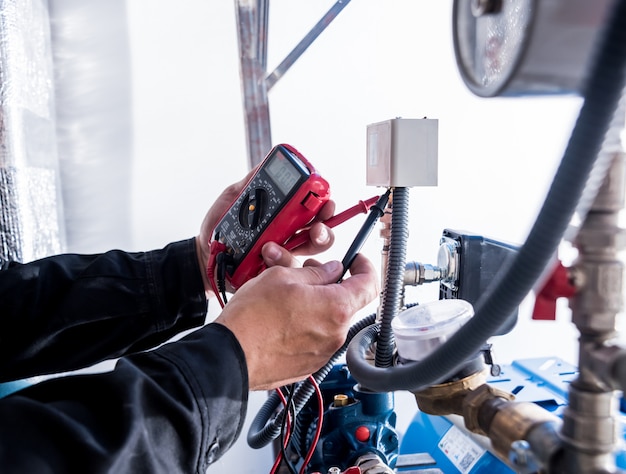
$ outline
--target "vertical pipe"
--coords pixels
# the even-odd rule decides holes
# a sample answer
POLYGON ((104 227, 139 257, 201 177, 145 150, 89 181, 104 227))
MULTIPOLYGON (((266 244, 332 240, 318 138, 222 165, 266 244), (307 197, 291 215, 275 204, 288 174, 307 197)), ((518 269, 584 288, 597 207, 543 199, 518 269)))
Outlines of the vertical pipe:
POLYGON ((268 0, 235 0, 240 62, 240 70, 247 140, 249 167, 252 168, 259 164, 271 147, 270 115, 265 78, 265 56, 267 40, 266 9, 268 0))
POLYGON ((599 163, 607 162, 604 168, 604 176, 591 176, 586 189, 591 188, 594 195, 583 210, 584 220, 573 242, 579 253, 572 270, 579 291, 570 300, 573 321, 580 333, 579 362, 579 376, 569 386, 568 405, 563 416, 562 436, 565 449, 564 470, 571 474, 593 472, 616 472, 614 453, 619 443, 618 398, 612 385, 607 383, 595 366, 596 360, 594 354, 608 345, 616 334, 616 317, 623 309, 623 283, 624 265, 619 256, 624 247, 624 229, 619 228, 619 214, 624 208, 624 194, 626 189, 625 156, 622 136, 626 114, 626 96, 623 95, 607 134, 598 158, 599 163))
POLYGON ((347 5, 350 0, 338 0, 295 47, 271 74, 266 76, 267 56, 269 0, 235 0, 239 47, 241 77, 249 163, 251 168, 260 163, 272 145, 268 92, 304 52, 347 5))

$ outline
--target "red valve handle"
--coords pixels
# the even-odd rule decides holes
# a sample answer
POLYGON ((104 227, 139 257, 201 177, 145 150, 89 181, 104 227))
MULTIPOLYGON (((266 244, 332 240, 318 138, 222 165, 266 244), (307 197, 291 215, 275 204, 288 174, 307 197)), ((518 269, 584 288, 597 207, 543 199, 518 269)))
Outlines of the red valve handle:
POLYGON ((533 320, 556 320, 556 300, 561 297, 570 297, 574 295, 578 289, 571 283, 568 270, 559 260, 556 266, 552 273, 539 292, 537 293, 532 315, 533 320))

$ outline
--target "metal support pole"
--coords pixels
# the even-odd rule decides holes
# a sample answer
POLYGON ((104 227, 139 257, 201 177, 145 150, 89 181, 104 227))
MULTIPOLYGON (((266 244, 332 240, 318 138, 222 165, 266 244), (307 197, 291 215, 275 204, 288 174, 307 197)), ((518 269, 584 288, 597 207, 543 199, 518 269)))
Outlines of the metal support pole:
POLYGON ((338 0, 286 57, 272 73, 266 76, 269 0, 235 0, 237 16, 241 78, 249 165, 251 169, 260 163, 272 146, 268 92, 313 42, 330 24, 351 0, 338 0))
POLYGON ((267 76, 267 90, 271 89, 274 85, 286 72, 313 42, 330 24, 347 5, 350 0, 338 0, 298 44, 285 58, 273 72, 267 76))
POLYGON ((267 38, 267 22, 268 0, 236 0, 236 7, 238 30, 241 81, 243 98, 249 167, 252 168, 262 161, 265 155, 271 149, 271 136, 269 106, 267 95, 267 87, 264 79, 266 62, 267 38))

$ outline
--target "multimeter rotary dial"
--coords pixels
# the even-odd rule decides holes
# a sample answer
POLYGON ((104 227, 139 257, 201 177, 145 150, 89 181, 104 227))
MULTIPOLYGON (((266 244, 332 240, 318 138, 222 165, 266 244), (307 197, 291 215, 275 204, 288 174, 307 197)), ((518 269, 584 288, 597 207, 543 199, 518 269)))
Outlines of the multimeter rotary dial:
POLYGON ((260 232, 278 212, 284 199, 261 171, 252 181, 247 191, 240 196, 224 217, 218 228, 217 236, 227 247, 232 255, 237 261, 245 255, 255 242, 260 232))
POLYGON ((239 221, 243 229, 253 229, 259 226, 261 220, 268 210, 268 202, 269 198, 267 189, 257 188, 250 193, 246 194, 241 204, 239 215, 239 221))

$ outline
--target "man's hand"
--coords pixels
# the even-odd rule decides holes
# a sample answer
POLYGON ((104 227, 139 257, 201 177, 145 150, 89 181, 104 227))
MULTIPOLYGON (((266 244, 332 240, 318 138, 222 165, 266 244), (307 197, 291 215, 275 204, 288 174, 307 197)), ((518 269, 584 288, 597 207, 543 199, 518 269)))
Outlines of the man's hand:
MULTIPOLYGON (((378 296, 378 280, 373 264, 363 256, 358 254, 350 270, 351 276, 343 280, 341 284, 336 283, 342 274, 342 264, 335 260, 322 265, 310 260, 301 268, 292 268, 279 265, 270 267, 258 276, 244 284, 231 299, 215 322, 222 324, 230 329, 238 339, 245 353, 251 390, 271 389, 301 379, 321 368, 344 343, 354 314, 378 296)), ((285 253, 277 259, 283 263, 292 258, 288 252, 278 245, 272 249, 285 253)), ((263 249, 265 253, 269 244, 263 249)))
MULTIPOLYGON (((211 233, 219 220, 256 172, 256 167, 247 174, 242 180, 227 187, 216 200, 203 219, 199 234, 196 238, 196 250, 204 284, 205 291, 208 297, 213 295, 212 289, 206 273, 210 254, 210 241, 212 237, 211 233)), ((322 208, 312 223, 309 235, 309 241, 296 249, 292 255, 311 255, 320 253, 330 248, 334 240, 334 235, 331 229, 321 223, 332 216, 335 210, 335 203, 330 199, 322 208)), ((296 261, 289 256, 281 260, 274 263, 282 266, 287 259, 295 265, 296 261)))

